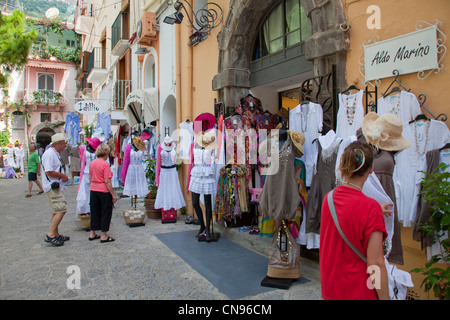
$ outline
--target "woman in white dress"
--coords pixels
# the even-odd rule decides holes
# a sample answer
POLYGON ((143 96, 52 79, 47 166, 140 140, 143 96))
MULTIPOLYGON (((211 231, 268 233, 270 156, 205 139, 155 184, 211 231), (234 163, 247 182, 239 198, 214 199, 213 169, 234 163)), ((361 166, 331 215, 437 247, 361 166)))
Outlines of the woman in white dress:
POLYGON ((16 158, 16 166, 21 168, 20 169, 21 174, 24 174, 24 157, 25 155, 24 150, 19 142, 16 142, 15 145, 14 151, 16 158))
POLYGON ((124 153, 123 165, 121 174, 124 185, 123 194, 129 196, 145 197, 149 193, 147 179, 145 173, 145 166, 143 162, 146 150, 145 143, 140 138, 136 137, 132 139, 132 143, 125 146, 124 153))
POLYGON ((158 148, 157 154, 156 183, 159 186, 155 203, 155 209, 162 209, 164 212, 172 209, 177 210, 185 206, 186 204, 181 189, 177 170, 175 166, 177 155, 174 149, 175 144, 170 137, 166 137, 163 143, 158 148))
POLYGON ((7 145, 7 165, 12 168, 14 168, 16 167, 16 163, 14 157, 14 149, 12 143, 11 143, 7 145))
POLYGON ((95 152, 97 148, 101 143, 100 139, 95 137, 91 139, 86 137, 87 144, 79 148, 80 159, 81 163, 80 176, 80 182, 78 187, 77 202, 77 208, 76 212, 77 216, 80 215, 90 214, 90 191, 89 170, 89 166, 91 162, 97 159, 95 152))

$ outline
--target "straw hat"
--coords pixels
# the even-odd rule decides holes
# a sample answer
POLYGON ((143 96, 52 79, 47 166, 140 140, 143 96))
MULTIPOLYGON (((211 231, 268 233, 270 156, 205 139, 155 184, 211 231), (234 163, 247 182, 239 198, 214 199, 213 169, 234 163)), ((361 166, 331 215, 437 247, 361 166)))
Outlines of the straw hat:
POLYGON ((402 136, 403 124, 399 117, 393 114, 388 113, 381 116, 374 112, 369 112, 364 118, 362 124, 362 132, 366 140, 371 144, 380 149, 388 151, 400 151, 409 148, 412 143, 402 136))
POLYGON ((138 150, 142 151, 146 151, 147 149, 145 143, 141 138, 137 137, 135 137, 134 139, 133 137, 133 141, 132 139, 134 145, 138 150))
POLYGON ((207 132, 199 132, 197 135, 196 140, 197 144, 206 149, 211 150, 215 149, 217 146, 214 130, 211 130, 207 132))
POLYGON ((302 154, 302 155, 304 154, 303 149, 303 145, 305 141, 305 136, 300 132, 295 131, 291 130, 288 130, 288 134, 290 135, 291 139, 295 146, 302 154))
POLYGON ((175 145, 171 137, 170 136, 166 136, 163 143, 161 145, 162 149, 168 152, 172 151, 174 149, 175 145))
POLYGON ((62 133, 58 133, 54 135, 53 135, 51 139, 53 145, 53 143, 56 143, 61 141, 65 141, 66 139, 65 135, 62 133))

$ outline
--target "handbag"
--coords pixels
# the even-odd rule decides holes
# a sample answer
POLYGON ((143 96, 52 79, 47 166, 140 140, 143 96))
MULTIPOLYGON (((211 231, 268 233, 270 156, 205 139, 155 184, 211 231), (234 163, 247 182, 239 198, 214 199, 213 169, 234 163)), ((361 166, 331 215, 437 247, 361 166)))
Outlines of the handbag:
POLYGON ((267 276, 272 278, 291 279, 298 279, 300 276, 300 247, 294 240, 284 221, 283 220, 281 225, 278 230, 278 239, 274 239, 269 250, 269 260, 267 276), (283 237, 281 234, 283 229, 283 237))
MULTIPOLYGON (((411 278, 411 275, 407 272, 400 270, 394 266, 390 265, 385 258, 385 263, 387 271, 388 278, 389 292, 390 300, 406 300, 407 287, 412 287, 413 285, 411 278)), ((355 253, 367 264, 367 259, 348 239, 343 232, 339 224, 334 204, 333 197, 334 190, 328 193, 327 199, 331 215, 338 231, 344 240, 355 253)))

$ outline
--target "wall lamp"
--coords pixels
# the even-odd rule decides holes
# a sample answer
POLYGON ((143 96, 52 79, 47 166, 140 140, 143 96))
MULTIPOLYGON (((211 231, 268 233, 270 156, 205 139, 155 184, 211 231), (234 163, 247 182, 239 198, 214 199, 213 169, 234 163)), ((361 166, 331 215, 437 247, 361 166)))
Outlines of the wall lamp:
POLYGON ((180 24, 183 20, 184 16, 181 12, 183 9, 189 21, 190 25, 196 32, 207 33, 221 24, 223 19, 223 11, 221 7, 217 4, 212 2, 207 3, 200 9, 196 13, 189 2, 185 0, 183 0, 188 6, 192 14, 193 19, 191 19, 191 16, 185 6, 181 1, 178 0, 174 3, 175 13, 165 17, 163 22, 171 25, 176 24, 180 24))

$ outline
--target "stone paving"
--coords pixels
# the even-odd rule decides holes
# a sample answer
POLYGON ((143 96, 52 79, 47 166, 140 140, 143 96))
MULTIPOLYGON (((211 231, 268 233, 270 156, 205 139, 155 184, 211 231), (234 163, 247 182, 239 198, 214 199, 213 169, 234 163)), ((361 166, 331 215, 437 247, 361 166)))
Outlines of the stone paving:
MULTIPOLYGON (((109 234, 117 240, 112 243, 101 243, 97 241, 88 241, 89 233, 83 230, 79 219, 76 215, 76 186, 67 186, 64 194, 68 203, 68 211, 60 226, 60 233, 72 238, 61 247, 55 247, 43 241, 44 235, 48 232, 51 216, 46 194, 37 195, 38 188, 33 184, 32 198, 25 198, 28 187, 27 177, 19 179, 0 179, 0 300, 85 300, 89 299, 112 300, 229 300, 218 289, 159 241, 155 234, 196 230, 198 226, 185 224, 182 215, 176 224, 162 224, 160 220, 145 219, 145 227, 131 228, 126 225, 121 211, 130 208, 130 198, 122 198, 116 204, 109 234), (70 266, 78 266, 81 277, 80 289, 68 289, 67 282, 72 273, 67 273, 70 266)), ((288 290, 279 289, 243 298, 248 300, 321 300, 320 283, 315 270, 310 268, 312 272, 307 277, 310 282, 293 286, 288 290)))

